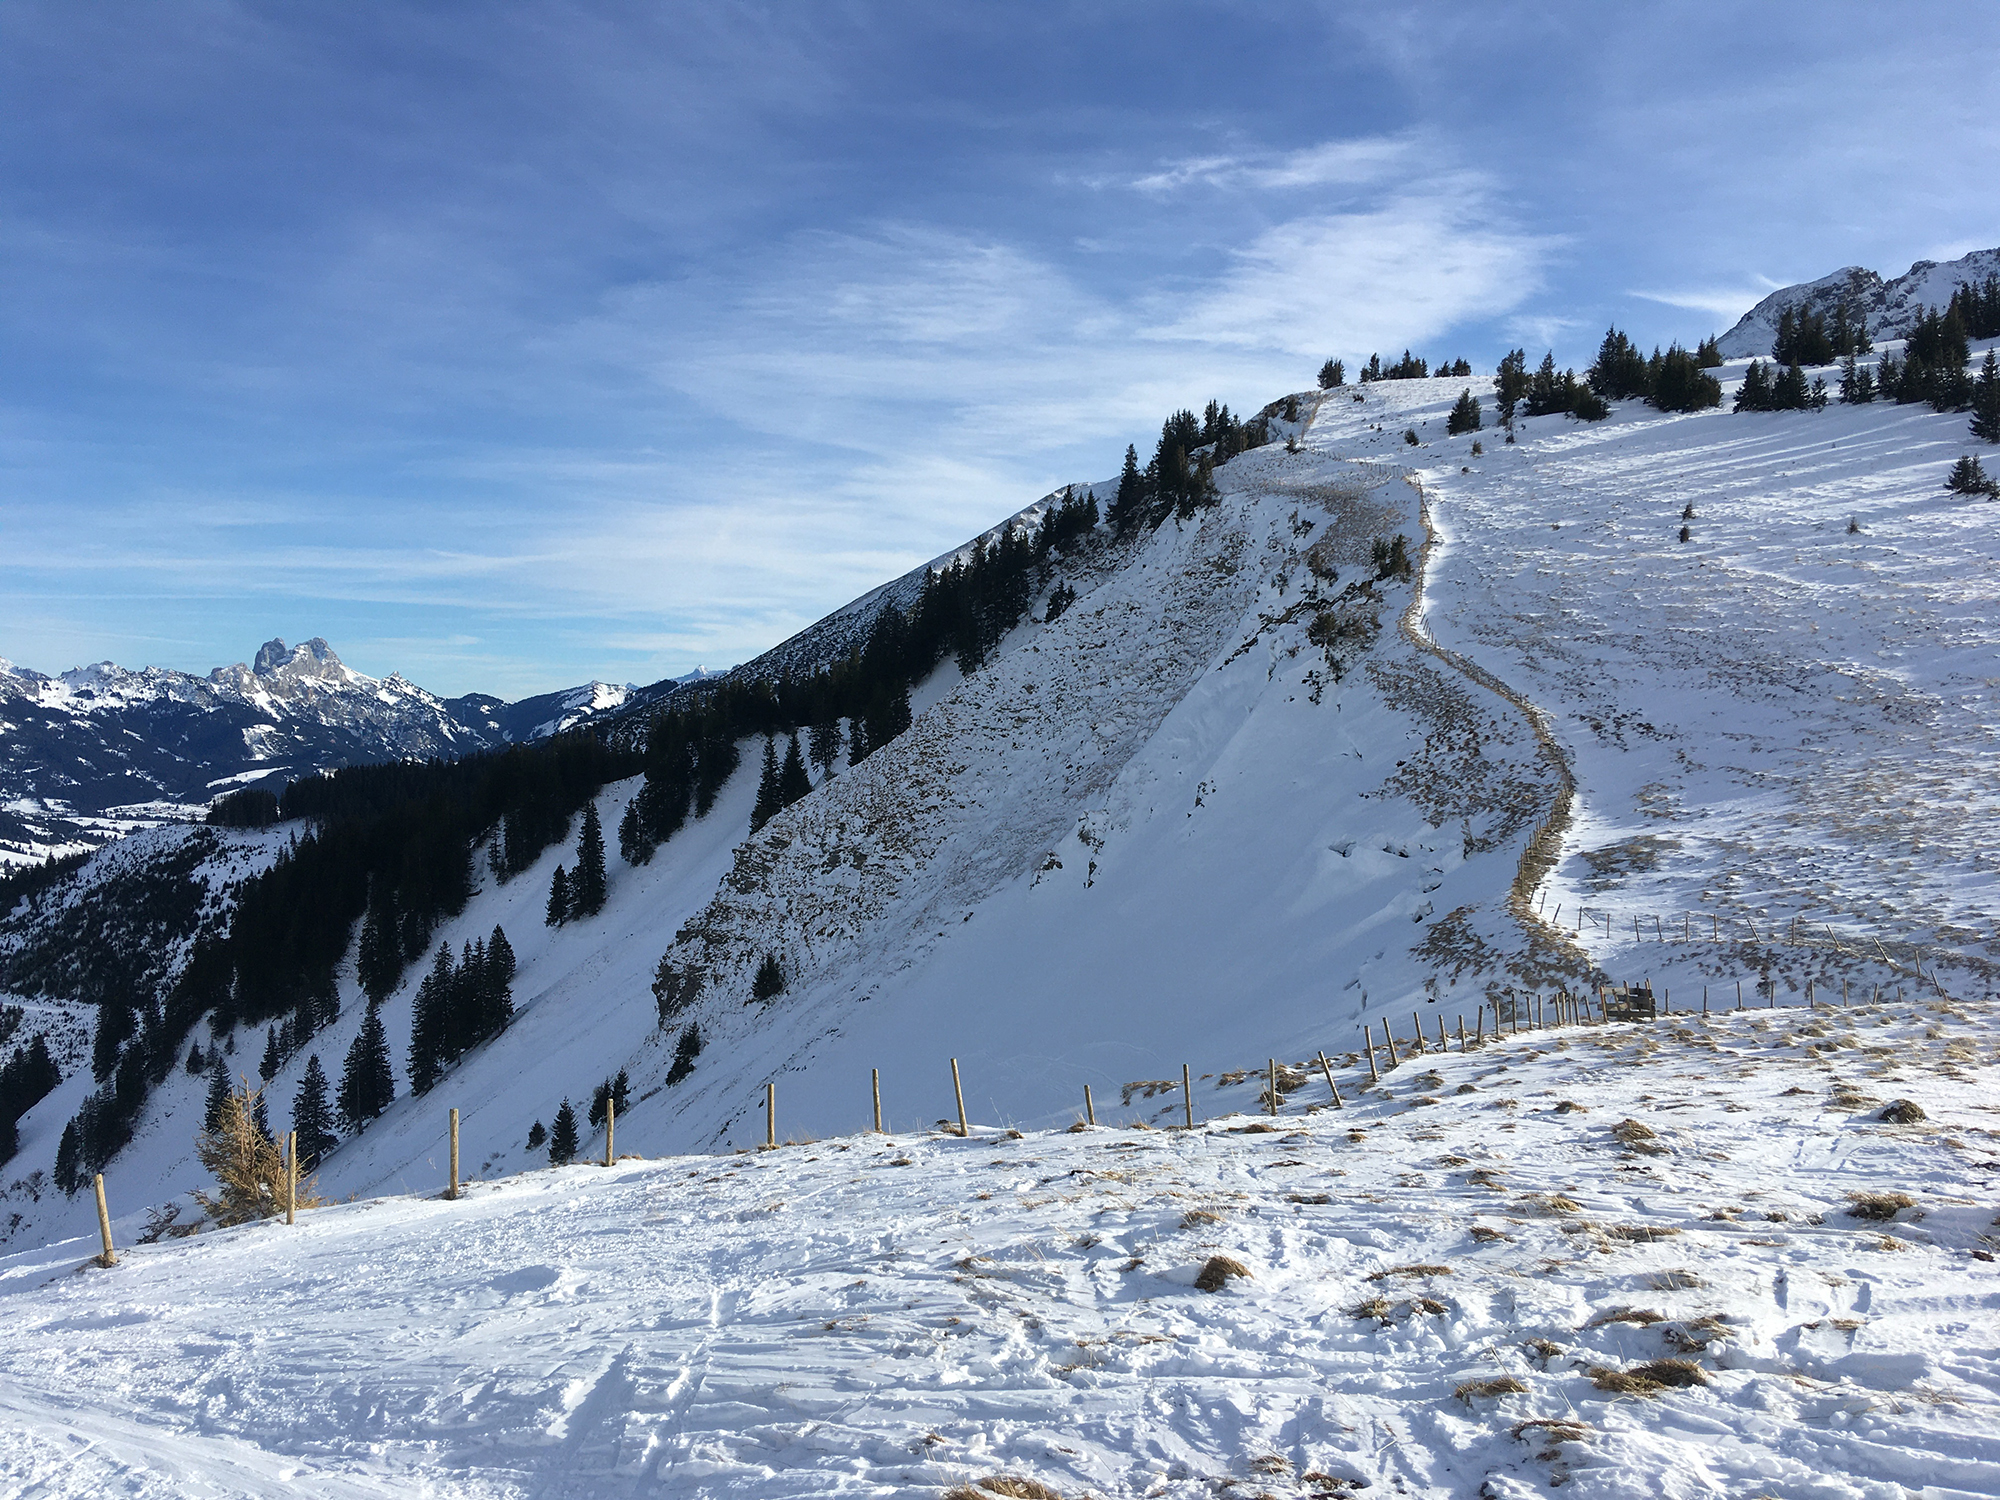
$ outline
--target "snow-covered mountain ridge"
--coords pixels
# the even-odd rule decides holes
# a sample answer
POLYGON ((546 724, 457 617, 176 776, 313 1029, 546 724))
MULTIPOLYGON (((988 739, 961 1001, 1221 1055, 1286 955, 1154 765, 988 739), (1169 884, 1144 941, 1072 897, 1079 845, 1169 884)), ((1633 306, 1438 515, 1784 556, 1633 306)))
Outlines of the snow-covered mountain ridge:
POLYGON ((0 865, 96 846, 131 829, 199 817, 214 798, 243 785, 286 779, 341 765, 413 758, 446 757, 541 737, 616 712, 636 690, 598 682, 509 704, 485 694, 443 699, 394 674, 378 680, 347 667, 323 638, 292 647, 268 641, 251 662, 219 667, 203 676, 158 667, 132 671, 106 661, 49 676, 0 659, 0 865))
POLYGON ((1717 341, 1723 355, 1732 358, 1769 355, 1783 311, 1818 313, 1830 322, 1842 303, 1861 316, 1873 341, 1907 338, 1925 312, 1945 308, 1959 286, 1980 284, 2000 273, 2000 248, 1973 251, 1950 262, 1918 261, 1903 275, 1886 282, 1877 272, 1856 266, 1846 267, 1815 280, 1779 289, 1764 297, 1717 341))

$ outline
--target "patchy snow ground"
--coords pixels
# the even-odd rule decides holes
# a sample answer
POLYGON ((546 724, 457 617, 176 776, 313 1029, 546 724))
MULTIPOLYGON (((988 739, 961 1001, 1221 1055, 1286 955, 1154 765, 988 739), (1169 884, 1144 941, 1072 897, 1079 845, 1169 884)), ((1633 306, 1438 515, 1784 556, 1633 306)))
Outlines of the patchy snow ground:
POLYGON ((1067 1132, 854 1135, 757 1152, 542 1170, 473 1186, 458 1204, 412 1196, 364 1200, 265 1225, 134 1247, 137 1214, 119 1220, 120 1265, 84 1267, 93 1243, 72 1241, 0 1261, 0 1490, 26 1496, 925 1496, 997 1474, 1026 1476, 1065 1496, 1517 1495, 1786 1497, 1944 1500, 2000 1493, 2000 1276, 1992 1259, 2000 1132, 1992 1007, 1934 1004, 1555 1029, 1407 1062, 1374 1090, 1350 1057, 1335 1060, 1348 1107, 1335 1112, 1315 1068, 1297 1079, 1276 1122, 1257 1113, 1263 1061, 1209 1089, 1242 1110, 1185 1133, 1115 1126, 1067 1132), (1687 1359, 1697 1383, 1647 1396, 1604 1391, 1592 1373, 1687 1359), (1852 1215, 1852 1194, 1890 1192, 1914 1201, 1880 1221, 1852 1215), (1250 1272, 1211 1295, 1193 1281, 1217 1254, 1250 1272), (1925 1123, 1880 1124, 1884 1102, 1918 1101, 1925 1123))

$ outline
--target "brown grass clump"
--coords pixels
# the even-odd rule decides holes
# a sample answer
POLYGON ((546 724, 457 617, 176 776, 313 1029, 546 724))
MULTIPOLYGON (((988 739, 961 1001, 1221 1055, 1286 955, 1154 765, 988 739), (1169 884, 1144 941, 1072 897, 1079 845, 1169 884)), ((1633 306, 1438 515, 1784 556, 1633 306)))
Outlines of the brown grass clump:
POLYGON ((1511 1435, 1524 1441, 1529 1433, 1539 1433, 1552 1444, 1570 1441, 1581 1441, 1590 1431, 1584 1423, 1561 1419, 1538 1418, 1516 1423, 1511 1430, 1511 1435))
POLYGON ((1640 1326, 1649 1326, 1667 1321, 1664 1314, 1657 1311, 1627 1308, 1619 1308, 1599 1315, 1586 1324, 1588 1329, 1615 1323, 1628 1323, 1640 1326))
POLYGON ((1364 1482, 1353 1478, 1333 1476, 1317 1471, 1310 1471, 1300 1476, 1300 1482, 1305 1485, 1320 1490, 1329 1492, 1344 1489, 1358 1489, 1366 1487, 1364 1482))
POLYGON ((1292 1193, 1285 1195, 1287 1201, 1299 1204, 1316 1205, 1330 1204, 1333 1200, 1330 1194, 1324 1193, 1292 1193))
POLYGON ((1455 1388, 1453 1395, 1469 1405, 1473 1399, 1498 1397, 1510 1394, 1525 1393, 1528 1389, 1525 1383, 1512 1376, 1468 1381, 1455 1388))
POLYGON ((1079 1133, 1088 1131, 1091 1127, 1087 1122, 1081 1121, 1077 1121, 1067 1128, 1066 1133, 1079 1133))
POLYGON ((1386 1325, 1390 1322, 1394 1304, 1387 1298, 1378 1294, 1368 1298, 1346 1310, 1348 1316, 1355 1319, 1375 1319, 1386 1325))
POLYGON ((1437 1316, 1445 1315, 1449 1310, 1446 1304, 1434 1298, 1419 1296, 1411 1300, 1409 1305, 1413 1312, 1437 1316))
POLYGON ((1924 1121, 1928 1118, 1926 1112, 1914 1102, 1906 1099, 1898 1099, 1890 1103, 1878 1116, 1881 1121, 1893 1124, 1912 1124, 1924 1121))
POLYGON ((1603 1366, 1591 1367, 1588 1372, 1595 1388, 1612 1393, 1651 1397, 1668 1388, 1685 1388, 1708 1385, 1708 1379, 1698 1365, 1687 1359, 1668 1358, 1651 1361, 1622 1371, 1603 1366))
POLYGON ((1650 1141, 1656 1139, 1656 1132, 1642 1122, 1632 1118, 1627 1118, 1620 1121, 1612 1127, 1610 1133, 1618 1140, 1628 1145, 1640 1141, 1650 1141))
POLYGON ((1528 1349, 1538 1358, 1545 1370, 1554 1358, 1566 1352, 1565 1347, 1545 1338, 1536 1338, 1528 1341, 1522 1346, 1528 1349))
POLYGON ((1554 1112, 1560 1114, 1583 1113, 1588 1111, 1587 1107, 1570 1100, 1562 1100, 1554 1108, 1554 1112))
POLYGON ((1470 1159, 1456 1154, 1448 1154, 1437 1158, 1436 1165, 1442 1168, 1453 1168, 1470 1165, 1470 1159))
POLYGON ((1500 1180, 1501 1169, 1488 1167, 1479 1167, 1466 1174, 1466 1182, 1470 1185, 1483 1187, 1494 1190, 1504 1190, 1504 1186, 1500 1180))
POLYGON ((1547 1216, 1572 1215, 1582 1212, 1582 1206, 1572 1198, 1560 1193, 1527 1194, 1519 1204, 1525 1212, 1547 1216))
POLYGON ((1900 1210, 1914 1207, 1916 1200, 1907 1194, 1899 1192, 1850 1192, 1849 1216, 1872 1221, 1885 1221, 1893 1219, 1900 1210))
POLYGON ((943 1500, 989 1500, 996 1496, 1012 1500, 1064 1500, 1059 1491, 1032 1478, 1012 1475, 992 1475, 977 1481, 973 1484, 954 1487, 944 1493, 943 1500))
POLYGON ((1218 1224, 1222 1222, 1222 1215, 1210 1209, 1196 1209, 1186 1212, 1181 1221, 1181 1228, 1192 1229, 1208 1225, 1218 1224))
POLYGON ((1472 1238, 1482 1243, 1511 1241, 1512 1237, 1497 1229, 1484 1225, 1474 1224, 1469 1231, 1472 1238))
POLYGON ((1404 1266, 1387 1268, 1371 1274, 1365 1279, 1371 1283, 1404 1276, 1433 1276, 1454 1274, 1448 1265, 1434 1264, 1413 1264, 1404 1266))
POLYGON ((1733 1332, 1716 1316, 1707 1315, 1696 1319, 1666 1323, 1660 1330, 1663 1340, 1671 1347, 1682 1353, 1701 1353, 1710 1343, 1731 1337, 1733 1332))
POLYGON ((1614 1225, 1602 1231, 1610 1238, 1629 1243, 1650 1243, 1676 1236, 1682 1232, 1679 1228, 1667 1226, 1614 1225))
POLYGON ((1248 1466, 1252 1473, 1268 1476, 1289 1477, 1294 1471, 1293 1463, 1281 1456, 1274 1454, 1265 1454, 1250 1460, 1248 1466))
POLYGON ((1705 1285, 1703 1279, 1693 1271, 1682 1268, 1677 1268, 1654 1273, 1645 1278, 1645 1284, 1649 1289, 1667 1291, 1697 1289, 1705 1285))
POLYGON ((1218 1292, 1223 1289, 1229 1280, 1237 1278, 1254 1279, 1250 1270, 1242 1263, 1229 1256, 1217 1255, 1211 1257, 1205 1262, 1194 1283, 1197 1289, 1206 1292, 1218 1292))

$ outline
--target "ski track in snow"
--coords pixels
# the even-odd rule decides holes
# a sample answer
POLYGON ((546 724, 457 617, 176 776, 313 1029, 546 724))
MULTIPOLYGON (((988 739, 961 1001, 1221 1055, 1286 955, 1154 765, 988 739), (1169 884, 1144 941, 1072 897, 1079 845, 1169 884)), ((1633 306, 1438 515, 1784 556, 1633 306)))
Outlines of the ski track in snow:
MULTIPOLYGON (((472 1187, 461 1203, 414 1197, 359 1201, 271 1224, 128 1249, 114 1270, 78 1269, 79 1241, 0 1260, 0 1486, 22 1496, 325 1496, 924 1495, 997 1473, 1026 1474, 1072 1497, 1325 1494, 1311 1474, 1417 1496, 1602 1495, 1956 1498, 2000 1491, 2000 1292, 1990 1260, 1996 1137, 1991 1006, 1756 1011, 1655 1025, 1564 1028, 1409 1061, 1373 1090, 1349 1062, 1336 1112, 1314 1070, 1288 1095, 1283 1119, 1236 1113, 1185 1131, 858 1135, 761 1152, 551 1169, 472 1187), (1603 1393, 1588 1372, 1679 1354, 1697 1361, 1709 1384, 1647 1398, 1603 1393), (1877 1223, 1845 1212, 1854 1190, 1910 1192, 1917 1206, 1877 1223), (1211 1254, 1237 1257, 1252 1273, 1210 1296, 1191 1283, 1211 1254), (1876 1124, 1882 1100, 1919 1098, 1928 1124, 1876 1124), (1518 1379, 1518 1394, 1456 1396, 1467 1381, 1518 1379), (1628 1147, 1611 1128, 1629 1118, 1657 1133, 1628 1147)), ((1262 1070, 1226 1087, 1254 1112, 1262 1070)))

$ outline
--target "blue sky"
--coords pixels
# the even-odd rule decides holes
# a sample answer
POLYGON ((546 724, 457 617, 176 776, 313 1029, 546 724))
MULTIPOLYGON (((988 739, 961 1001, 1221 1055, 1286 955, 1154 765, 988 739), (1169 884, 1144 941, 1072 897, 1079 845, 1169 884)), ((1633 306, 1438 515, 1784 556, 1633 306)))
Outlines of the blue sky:
POLYGON ((2000 243, 1999 10, 1973 4, 868 5, 12 4, 0 22, 0 655, 49 672, 100 658, 197 670, 248 657, 265 638, 324 635, 360 670, 511 697, 594 678, 641 681, 740 660, 1067 480, 1112 475, 1128 440, 1145 449, 1167 410, 1217 397, 1242 410, 1306 386, 1327 354, 1462 354, 1483 370, 1516 343, 1580 366, 1613 320, 1645 344, 1719 331, 1767 289, 1854 263, 1884 272, 2000 243))

